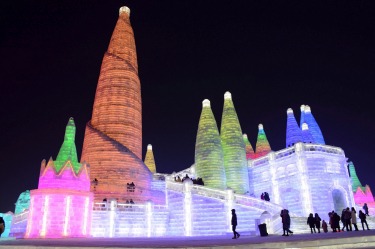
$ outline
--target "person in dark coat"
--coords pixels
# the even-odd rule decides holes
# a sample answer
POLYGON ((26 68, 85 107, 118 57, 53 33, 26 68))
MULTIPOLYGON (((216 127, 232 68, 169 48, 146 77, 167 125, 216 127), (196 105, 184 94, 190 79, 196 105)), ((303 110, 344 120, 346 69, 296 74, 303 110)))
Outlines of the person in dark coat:
POLYGON ((338 232, 341 232, 340 225, 340 217, 337 213, 333 213, 333 220, 335 229, 334 231, 335 233, 338 229, 338 232))
POLYGON ((344 209, 343 208, 342 213, 340 218, 341 218, 342 225, 343 224, 342 230, 343 232, 346 226, 345 215, 346 210, 344 209))
POLYGON ((370 230, 367 223, 366 218, 366 216, 362 211, 361 209, 359 212, 359 217, 361 221, 363 229, 364 230, 365 230, 364 228, 364 224, 366 224, 367 230, 370 230))
POLYGON ((320 229, 321 225, 320 223, 321 219, 318 214, 319 213, 315 213, 315 218, 314 216, 315 220, 315 227, 318 229, 318 233, 320 233, 320 229))
POLYGON ((369 213, 367 203, 364 203, 363 210, 365 211, 365 215, 368 216, 369 216, 369 213))
POLYGON ((5 222, 3 218, 4 217, 0 217, 0 238, 5 229, 5 222))
POLYGON ((289 232, 291 234, 293 234, 293 233, 290 229, 291 220, 289 215, 289 211, 287 209, 283 209, 280 215, 282 219, 283 229, 283 235, 281 236, 289 236, 289 232))
POLYGON ((326 233, 328 232, 328 227, 326 222, 325 221, 324 219, 322 222, 322 228, 325 234, 326 233))
POLYGON ((307 224, 308 224, 311 230, 311 233, 316 233, 315 226, 315 221, 314 217, 312 213, 311 212, 307 220, 307 224))
POLYGON ((262 193, 261 196, 261 200, 264 200, 264 193, 262 193))
POLYGON ((237 216, 235 212, 235 209, 230 210, 232 211, 232 220, 231 218, 232 229, 234 236, 232 239, 236 239, 240 237, 240 235, 237 231, 236 233, 236 227, 238 223, 237 222, 237 216))
POLYGON ((352 218, 351 212, 348 206, 345 211, 344 216, 346 231, 352 231, 351 220, 351 216, 352 218))

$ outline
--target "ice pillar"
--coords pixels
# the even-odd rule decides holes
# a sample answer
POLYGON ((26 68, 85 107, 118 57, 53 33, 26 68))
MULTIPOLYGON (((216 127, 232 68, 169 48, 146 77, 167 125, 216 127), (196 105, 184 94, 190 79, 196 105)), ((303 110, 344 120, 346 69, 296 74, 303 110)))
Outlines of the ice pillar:
POLYGON ((292 109, 290 108, 288 108, 287 113, 287 120, 286 139, 286 147, 289 147, 294 145, 295 143, 302 142, 302 136, 300 127, 298 125, 296 120, 292 109))
POLYGON ((224 167, 223 154, 220 137, 218 130, 216 121, 212 112, 210 105, 210 101, 206 99, 203 101, 203 105, 201 114, 199 122, 195 148, 195 162, 196 176, 202 178, 205 186, 221 189, 226 189, 226 179, 224 167))
POLYGON ((221 141, 223 150, 225 173, 226 171, 227 186, 234 190, 237 194, 244 194, 249 192, 249 183, 247 165, 246 155, 245 144, 243 140, 241 127, 233 104, 232 97, 230 92, 226 92, 224 96, 224 105, 222 117, 221 130, 221 141))

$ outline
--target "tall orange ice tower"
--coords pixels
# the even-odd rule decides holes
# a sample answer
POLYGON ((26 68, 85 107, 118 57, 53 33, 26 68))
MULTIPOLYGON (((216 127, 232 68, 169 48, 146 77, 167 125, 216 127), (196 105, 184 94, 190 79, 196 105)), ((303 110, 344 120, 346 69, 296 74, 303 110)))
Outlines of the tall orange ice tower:
POLYGON ((122 6, 119 11, 119 17, 114 30, 107 50, 104 54, 93 107, 92 119, 87 123, 86 128, 81 160, 89 163, 91 170, 91 189, 94 193, 96 201, 115 198, 121 203, 131 199, 136 203, 141 203, 151 198, 150 187, 152 174, 142 161, 142 113, 141 92, 134 35, 130 22, 130 9, 122 6))

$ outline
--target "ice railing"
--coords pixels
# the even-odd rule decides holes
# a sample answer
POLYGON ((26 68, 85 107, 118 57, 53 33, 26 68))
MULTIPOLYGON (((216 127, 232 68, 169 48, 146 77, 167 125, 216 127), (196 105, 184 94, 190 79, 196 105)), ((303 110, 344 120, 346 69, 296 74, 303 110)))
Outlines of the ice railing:
MULTIPOLYGON (((252 207, 261 210, 270 212, 272 215, 279 214, 283 208, 279 205, 246 195, 234 194, 234 201, 236 204, 248 207, 252 207)), ((215 199, 223 202, 227 200, 227 192, 224 190, 213 189, 199 185, 193 185, 190 193, 202 196, 215 199)), ((173 182, 167 181, 167 189, 178 192, 184 192, 184 187, 183 183, 177 182, 173 182)))
POLYGON ((253 166, 260 165, 264 164, 270 161, 271 156, 271 153, 273 154, 275 161, 276 159, 285 158, 292 155, 296 153, 297 149, 298 150, 304 151, 309 153, 320 152, 337 155, 341 155, 345 156, 344 152, 341 148, 327 145, 317 144, 308 144, 298 143, 291 147, 290 147, 274 152, 272 152, 265 156, 252 160, 248 161, 251 162, 253 166))
MULTIPOLYGON (((148 204, 137 204, 119 203, 115 203, 112 208, 111 206, 111 202, 96 202, 98 203, 94 203, 93 208, 94 211, 107 211, 112 210, 111 208, 116 211, 123 212, 129 212, 127 211, 134 212, 144 212, 147 208, 148 204)), ((168 208, 164 205, 151 205, 152 210, 165 210, 168 208)))
POLYGON ((22 212, 13 216, 12 223, 13 224, 17 224, 26 220, 27 220, 29 212, 29 210, 26 210, 22 212))

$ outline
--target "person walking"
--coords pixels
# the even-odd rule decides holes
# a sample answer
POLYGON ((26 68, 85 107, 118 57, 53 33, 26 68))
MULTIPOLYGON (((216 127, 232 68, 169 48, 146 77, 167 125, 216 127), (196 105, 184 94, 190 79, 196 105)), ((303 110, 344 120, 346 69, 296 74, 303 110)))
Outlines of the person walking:
POLYGON ((328 227, 326 222, 325 221, 324 219, 322 222, 322 228, 325 234, 326 233, 328 232, 328 227))
POLYGON ((311 230, 311 233, 316 233, 315 226, 315 220, 312 213, 311 212, 307 220, 307 224, 308 224, 311 230))
POLYGON ((320 221, 321 223, 321 219, 318 214, 319 213, 315 213, 315 226, 318 230, 318 233, 320 233, 320 228, 321 226, 320 221))
POLYGON ((356 211, 354 207, 352 207, 351 210, 351 221, 355 229, 355 231, 359 231, 357 226, 357 222, 356 211))
POLYGON ((231 218, 232 229, 234 236, 232 239, 236 239, 240 237, 240 235, 237 231, 236 233, 236 227, 238 223, 237 222, 237 216, 235 212, 235 209, 230 210, 232 211, 232 220, 231 218))
POLYGON ((363 209, 364 209, 366 217, 367 216, 369 216, 369 213, 367 203, 364 203, 363 209))
POLYGON ((352 217, 351 212, 349 208, 350 207, 347 207, 344 214, 345 223, 346 231, 352 231, 351 221, 352 217))
POLYGON ((363 230, 365 230, 364 228, 364 224, 366 224, 367 230, 370 230, 367 223, 366 218, 366 216, 362 211, 361 209, 359 212, 359 217, 361 221, 363 230))

